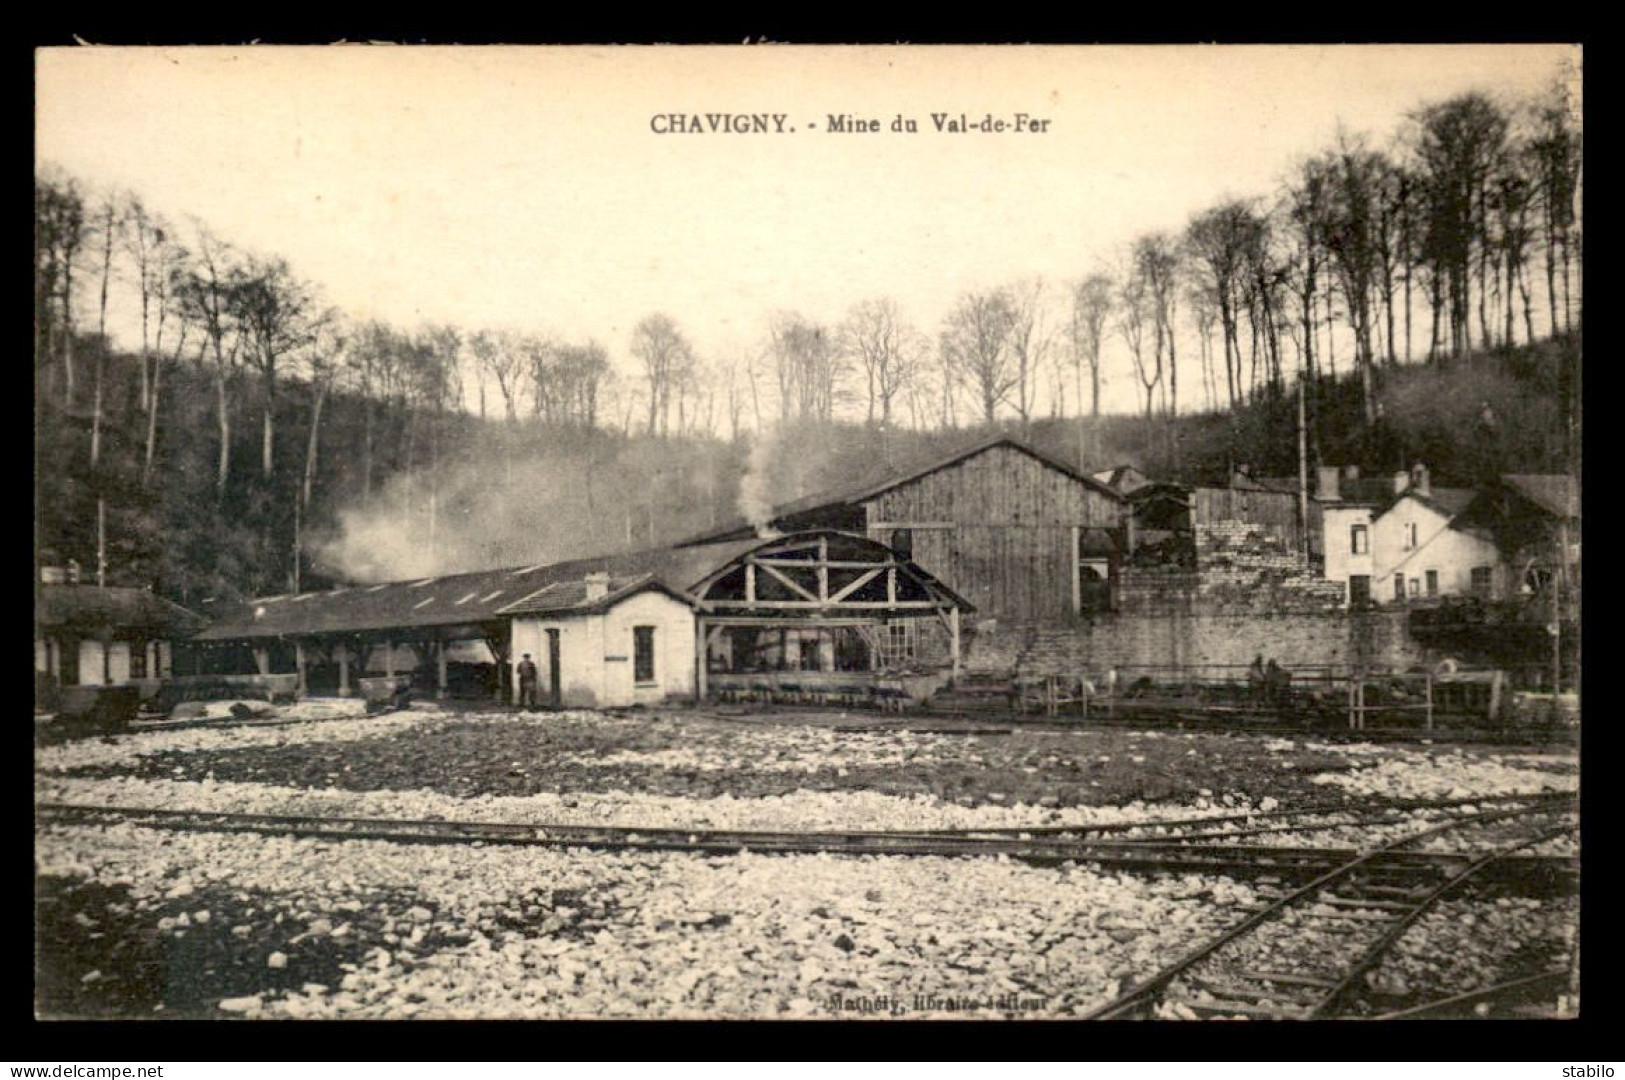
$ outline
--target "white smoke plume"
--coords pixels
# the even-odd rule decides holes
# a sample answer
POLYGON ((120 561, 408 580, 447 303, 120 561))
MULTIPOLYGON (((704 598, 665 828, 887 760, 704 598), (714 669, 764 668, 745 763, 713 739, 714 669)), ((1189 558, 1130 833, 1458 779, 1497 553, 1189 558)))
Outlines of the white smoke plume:
POLYGON ((765 432, 756 433, 752 440, 745 473, 741 479, 737 504, 739 512, 755 529, 758 535, 764 538, 771 538, 777 535, 770 525, 774 502, 772 497, 773 483, 770 475, 778 443, 777 428, 770 428, 765 432))
POLYGON ((538 431, 506 440, 492 437, 431 472, 425 467, 395 476, 368 500, 352 494, 338 514, 335 527, 326 535, 309 538, 315 571, 352 583, 372 583, 595 556, 668 544, 703 531, 727 505, 736 460, 726 460, 720 482, 710 480, 702 459, 709 449, 694 441, 626 440, 600 433, 593 437, 538 431), (712 508, 710 487, 721 507, 712 508))

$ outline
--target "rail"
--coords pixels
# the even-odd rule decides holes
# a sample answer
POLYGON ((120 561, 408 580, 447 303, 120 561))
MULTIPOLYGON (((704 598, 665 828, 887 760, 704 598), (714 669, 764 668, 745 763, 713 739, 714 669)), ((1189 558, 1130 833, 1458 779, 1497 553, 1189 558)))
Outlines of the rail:
MULTIPOLYGON (((1168 1016, 1197 1020, 1202 1015, 1294 1019, 1317 1018, 1346 1002, 1359 979, 1377 964, 1410 926, 1443 898, 1460 890, 1488 869, 1526 849, 1577 830, 1577 822, 1540 830, 1460 863, 1438 879, 1440 864, 1421 861, 1398 873, 1408 848, 1455 830, 1518 819, 1539 821, 1539 815, 1570 812, 1556 799, 1466 816, 1397 840, 1360 855, 1276 899, 1218 937, 1192 951, 1132 989, 1086 1015, 1085 1019, 1168 1016), (1374 940, 1357 944, 1357 952, 1338 975, 1261 971, 1238 967, 1237 961, 1248 962, 1246 949, 1227 964, 1225 951, 1271 925, 1289 936, 1305 928, 1323 933, 1327 922, 1381 927, 1374 940)), ((1320 942, 1312 954, 1326 959, 1335 953, 1335 947, 1320 942)))

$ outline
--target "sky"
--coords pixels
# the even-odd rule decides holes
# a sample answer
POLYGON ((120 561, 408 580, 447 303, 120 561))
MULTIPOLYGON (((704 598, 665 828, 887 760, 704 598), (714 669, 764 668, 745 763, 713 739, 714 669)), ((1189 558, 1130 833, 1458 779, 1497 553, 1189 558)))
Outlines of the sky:
MULTIPOLYGON (((1295 161, 1331 144, 1341 126, 1385 142, 1418 105, 1476 89, 1504 98, 1537 95, 1564 72, 1577 84, 1581 52, 1568 46, 1452 46, 902 47, 433 47, 55 48, 36 54, 36 155, 94 187, 131 190, 176 222, 193 216, 241 247, 284 256, 344 312, 409 327, 428 321, 598 339, 628 373, 632 327, 658 310, 674 316, 703 356, 726 361, 761 347, 771 313, 785 309, 833 324, 857 301, 890 295, 920 329, 932 334, 959 294, 1035 275, 1063 284, 1107 264, 1139 233, 1181 229, 1193 214, 1229 196, 1272 196, 1295 161), (672 116, 763 116, 768 133, 672 133, 672 116), (1017 123, 1018 113, 1043 122, 1041 131, 938 133, 931 114, 1017 123), (830 116, 879 121, 878 133, 830 133, 830 116), (892 131, 897 117, 916 121, 915 133, 892 131)), ((1108 383, 1108 405, 1132 407, 1133 377, 1124 369, 1108 383)))

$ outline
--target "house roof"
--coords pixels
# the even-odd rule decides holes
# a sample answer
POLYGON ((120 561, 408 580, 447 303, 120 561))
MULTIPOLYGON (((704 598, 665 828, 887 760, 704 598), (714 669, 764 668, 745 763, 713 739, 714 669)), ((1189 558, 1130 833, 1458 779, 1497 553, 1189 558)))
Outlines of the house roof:
MULTIPOLYGON (((848 485, 774 505, 769 512, 769 522, 776 524, 787 518, 820 510, 854 506, 872 499, 886 492, 947 468, 999 446, 1006 446, 1030 457, 1113 499, 1123 500, 1123 493, 1059 460, 1044 453, 1011 436, 996 435, 983 438, 946 454, 917 455, 890 466, 878 461, 848 485)), ((755 526, 741 516, 727 524, 681 542, 680 546, 709 543, 748 530, 754 533, 755 526)))
POLYGON ((46 584, 40 586, 35 614, 36 622, 42 627, 90 630, 134 630, 164 633, 173 636, 190 636, 204 625, 203 617, 145 589, 129 587, 104 587, 81 584, 46 584))
POLYGON ((1149 481, 1141 470, 1130 464, 1122 464, 1111 469, 1095 472, 1093 478, 1108 486, 1127 494, 1131 493, 1149 481))
POLYGON ((522 566, 297 594, 275 595, 204 609, 211 623, 197 638, 203 641, 235 640, 297 634, 358 632, 440 626, 459 626, 506 618, 511 614, 573 611, 585 614, 639 591, 654 587, 677 597, 722 564, 763 542, 753 536, 750 540, 686 549, 660 549, 540 565, 522 566), (586 575, 605 571, 611 576, 609 596, 593 603, 586 602, 586 575))
POLYGON ((1413 489, 1408 489, 1394 500, 1410 495, 1449 518, 1453 518, 1465 511, 1477 495, 1476 489, 1432 486, 1427 495, 1413 489))
POLYGON ((1500 480, 1544 511, 1556 517, 1575 518, 1579 516, 1579 487, 1574 477, 1563 474, 1503 474, 1500 480))

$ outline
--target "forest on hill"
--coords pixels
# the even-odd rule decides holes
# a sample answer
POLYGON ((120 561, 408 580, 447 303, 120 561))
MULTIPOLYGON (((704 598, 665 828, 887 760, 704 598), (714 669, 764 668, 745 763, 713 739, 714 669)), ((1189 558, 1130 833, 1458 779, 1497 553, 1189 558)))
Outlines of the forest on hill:
POLYGON ((1470 483, 1498 472, 1577 470, 1580 408, 1580 134, 1573 104, 1562 96, 1508 104, 1469 94, 1423 106, 1385 143, 1352 134, 1290 166, 1281 192, 1220 201, 1175 229, 1143 235, 1110 266, 1065 284, 1031 280, 965 291, 940 327, 921 331, 885 296, 859 300, 837 326, 778 311, 757 351, 734 358, 700 356, 672 313, 651 312, 624 343, 559 340, 544 333, 438 325, 404 329, 339 313, 283 258, 242 249, 200 223, 164 221, 132 193, 103 191, 46 165, 35 178, 35 544, 38 564, 77 563, 85 580, 149 586, 183 603, 560 559, 671 542, 740 517, 743 490, 779 503, 842 485, 882 464, 950 450, 998 429, 1091 472, 1129 463, 1156 477, 1220 483, 1243 462, 1256 474, 1296 474, 1301 411, 1309 466, 1355 464, 1375 475, 1426 462, 1442 483, 1470 483), (1136 387, 1138 415, 1102 412, 1101 383, 1115 377, 1136 387), (136 313, 122 333, 109 310, 136 313))

